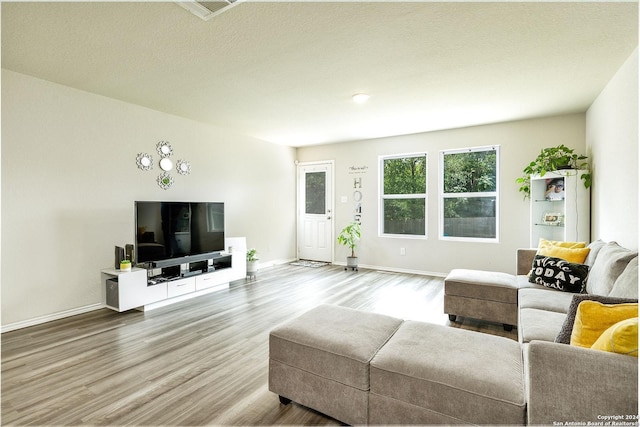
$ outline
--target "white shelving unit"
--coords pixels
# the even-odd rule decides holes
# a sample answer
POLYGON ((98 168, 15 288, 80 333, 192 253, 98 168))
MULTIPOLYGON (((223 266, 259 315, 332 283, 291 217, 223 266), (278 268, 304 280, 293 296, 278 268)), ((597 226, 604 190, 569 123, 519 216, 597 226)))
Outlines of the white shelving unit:
POLYGON ((586 188, 580 176, 588 171, 580 170, 561 170, 549 172, 543 176, 537 175, 531 175, 530 222, 530 241, 531 247, 537 247, 540 239, 563 241, 590 241, 590 190, 586 188), (546 195, 549 186, 559 181, 564 184, 564 196, 560 199, 554 199, 557 195, 546 195))
POLYGON ((120 312, 136 308, 145 311, 193 298, 220 290, 228 288, 230 281, 246 278, 246 238, 225 238, 225 246, 229 250, 212 259, 214 264, 218 262, 225 267, 216 270, 178 279, 158 282, 149 280, 148 270, 141 268, 134 268, 130 271, 124 272, 112 268, 101 270, 101 281, 103 289, 103 299, 107 308, 120 312))

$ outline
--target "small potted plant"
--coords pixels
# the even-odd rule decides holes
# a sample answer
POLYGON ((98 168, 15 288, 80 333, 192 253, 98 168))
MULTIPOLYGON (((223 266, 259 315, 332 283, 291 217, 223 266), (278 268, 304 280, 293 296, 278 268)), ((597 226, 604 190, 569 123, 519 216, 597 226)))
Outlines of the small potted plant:
POLYGON ((124 272, 131 271, 132 267, 131 261, 127 259, 120 261, 120 270, 124 272))
POLYGON ((351 250, 351 256, 347 256, 347 265, 344 270, 350 268, 353 270, 358 271, 358 259, 355 254, 355 248, 361 236, 361 228, 360 223, 356 222, 352 222, 344 228, 341 231, 338 237, 338 243, 347 247, 351 250))
POLYGON ((541 149, 539 156, 523 169, 523 175, 516 179, 516 183, 520 184, 519 192, 523 193, 525 198, 530 197, 530 176, 534 174, 542 176, 548 172, 565 169, 586 170, 580 177, 584 182, 585 188, 591 187, 591 174, 588 172, 587 156, 575 154, 573 149, 568 148, 564 145, 558 145, 560 146, 541 149))
POLYGON ((256 256, 258 251, 254 248, 247 250, 246 257, 246 268, 248 277, 255 277, 256 273, 258 269, 258 262, 259 258, 256 256))

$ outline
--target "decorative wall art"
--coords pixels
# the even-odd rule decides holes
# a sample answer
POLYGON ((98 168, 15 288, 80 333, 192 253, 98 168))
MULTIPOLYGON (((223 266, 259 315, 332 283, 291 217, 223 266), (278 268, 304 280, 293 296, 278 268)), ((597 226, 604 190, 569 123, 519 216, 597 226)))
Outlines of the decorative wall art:
POLYGON ((182 160, 178 160, 176 167, 177 172, 182 175, 189 175, 191 171, 191 166, 189 162, 182 160))
MULTIPOLYGON (((353 221, 361 225, 362 217, 362 202, 363 196, 362 192, 363 184, 363 178, 360 176, 357 177, 353 176, 353 194, 354 206, 353 215, 354 213, 353 221)), ((369 166, 363 165, 365 166, 350 166, 348 173, 352 175, 366 175, 369 166)))
POLYGON ((136 160, 139 169, 146 171, 151 170, 153 166, 153 160, 152 156, 146 153, 139 153, 136 160))
MULTIPOLYGON (((163 140, 156 143, 156 150, 160 156, 158 164, 162 172, 160 174, 156 180, 158 185, 165 190, 170 189, 174 182, 174 180, 169 172, 173 170, 174 166, 173 162, 170 158, 173 154, 173 148, 169 142, 163 140)), ((138 168, 143 171, 148 171, 153 169, 153 157, 147 153, 139 153, 137 156, 136 161, 138 168)), ((176 171, 181 175, 189 175, 191 172, 191 164, 187 161, 181 159, 176 162, 176 171)))

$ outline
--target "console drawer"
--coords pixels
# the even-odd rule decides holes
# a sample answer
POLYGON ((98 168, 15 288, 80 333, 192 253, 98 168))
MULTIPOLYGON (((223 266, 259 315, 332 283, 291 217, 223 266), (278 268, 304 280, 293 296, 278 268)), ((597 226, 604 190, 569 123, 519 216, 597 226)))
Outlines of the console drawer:
POLYGON ((196 289, 199 290, 206 289, 228 283, 231 271, 231 269, 229 268, 200 275, 195 277, 196 281, 196 289))
POLYGON ((168 298, 170 298, 188 293, 195 292, 195 282, 194 278, 187 278, 183 279, 172 281, 167 284, 167 294, 168 298))

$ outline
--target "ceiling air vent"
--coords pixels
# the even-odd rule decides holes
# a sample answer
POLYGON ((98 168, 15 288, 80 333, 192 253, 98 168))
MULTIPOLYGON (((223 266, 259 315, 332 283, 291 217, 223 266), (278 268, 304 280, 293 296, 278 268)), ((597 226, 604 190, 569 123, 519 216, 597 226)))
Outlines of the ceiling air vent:
POLYGON ((203 20, 207 21, 217 15, 221 14, 233 5, 240 2, 240 0, 220 0, 216 1, 181 1, 175 2, 180 6, 189 11, 203 20))

